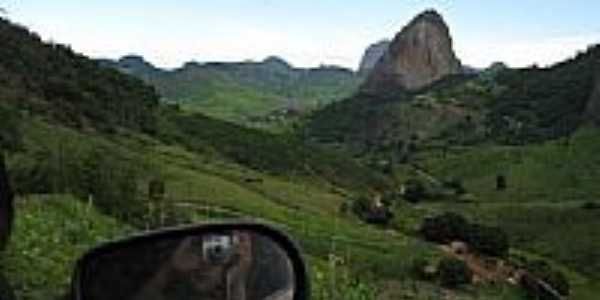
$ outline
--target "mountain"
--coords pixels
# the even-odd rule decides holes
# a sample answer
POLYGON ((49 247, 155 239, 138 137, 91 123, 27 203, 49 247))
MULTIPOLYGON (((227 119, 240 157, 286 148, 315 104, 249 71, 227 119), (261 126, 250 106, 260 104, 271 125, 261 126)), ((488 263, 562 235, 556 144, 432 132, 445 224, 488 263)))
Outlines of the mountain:
POLYGON ((361 59, 358 71, 359 73, 368 75, 373 69, 379 60, 385 53, 388 49, 391 41, 387 40, 382 40, 378 42, 370 45, 365 51, 361 59))
POLYGON ((376 65, 361 89, 372 93, 382 92, 387 93, 390 89, 399 90, 416 90, 427 86, 443 78, 448 75, 461 73, 461 63, 456 57, 452 47, 452 39, 447 25, 441 16, 436 11, 431 10, 421 13, 416 17, 398 33, 391 43, 388 50, 376 65))
POLYGON ((156 68, 138 56, 130 56, 114 61, 103 61, 102 64, 138 77, 156 88, 165 102, 177 104, 185 110, 200 112, 219 118, 243 124, 266 121, 270 115, 284 115, 289 112, 300 113, 309 111, 346 97, 355 92, 364 78, 348 69, 335 66, 321 66, 317 68, 296 68, 281 58, 273 56, 259 62, 212 62, 204 63, 190 62, 177 69, 169 71, 156 68))
MULTIPOLYGON (((281 82, 280 75, 310 73, 304 84, 318 86, 328 80, 337 83, 350 71, 328 66, 300 71, 275 58, 260 62, 202 64, 190 62, 179 70, 169 71, 169 82, 138 58, 125 60, 130 71, 151 74, 143 81, 94 61, 63 46, 42 42, 37 35, 7 21, 0 22, 0 144, 7 159, 8 176, 17 196, 14 232, 0 262, 17 299, 63 299, 76 258, 98 243, 148 229, 227 219, 257 219, 286 231, 299 242, 315 275, 310 281, 315 299, 433 299, 442 294, 457 300, 523 299, 521 288, 503 283, 475 285, 453 290, 438 285, 438 277, 424 282, 422 271, 448 256, 436 245, 422 240, 418 229, 429 217, 451 211, 506 232, 510 240, 509 259, 499 258, 499 263, 533 263, 543 260, 544 266, 561 270, 571 284, 572 299, 596 299, 600 272, 598 200, 600 196, 600 136, 598 128, 581 126, 580 119, 592 96, 599 50, 593 48, 551 68, 505 69, 473 75, 450 75, 423 89, 398 94, 398 98, 383 98, 359 92, 343 101, 336 101, 315 114, 308 127, 298 133, 272 134, 185 110, 177 105, 161 102, 154 89, 145 83, 157 79, 156 86, 179 97, 196 90, 203 97, 233 101, 228 88, 236 87, 237 98, 247 106, 247 92, 259 97, 277 94, 273 83, 281 82), (366 225, 355 212, 383 204, 391 219, 388 224, 366 225), (319 134, 330 139, 337 150, 311 142, 319 134), (418 193, 418 205, 407 202, 406 191, 418 193), (498 189, 499 173, 504 180, 502 190, 498 189)), ((468 228, 478 242, 479 231, 468 228)))
MULTIPOLYGON (((36 34, 5 20, 0 21, 0 118, 1 153, 6 155, 10 182, 17 195, 14 233, 2 257, 2 277, 7 276, 17 299, 63 298, 70 276, 79 255, 103 241, 158 227, 231 219, 259 219, 283 229, 298 240, 321 278, 311 278, 315 294, 329 293, 328 278, 338 278, 327 267, 330 255, 342 256, 352 251, 352 262, 335 269, 346 273, 344 282, 337 281, 335 293, 363 293, 376 287, 356 286, 360 272, 374 272, 390 265, 398 265, 411 253, 426 253, 435 249, 404 234, 392 236, 376 227, 365 226, 353 215, 340 212, 355 195, 387 191, 391 185, 389 179, 349 158, 346 154, 309 144, 293 135, 276 135, 178 109, 176 105, 161 104, 153 88, 135 77, 107 67, 63 46, 43 42, 36 34), (21 141, 9 149, 3 147, 7 135, 21 141), (333 235, 340 240, 332 250, 329 241, 333 235), (162 186, 163 193, 153 194, 154 186, 162 186), (390 245, 398 248, 392 254, 388 250, 390 245)), ((209 65, 187 64, 184 72, 173 72, 180 76, 229 76, 257 84, 272 80, 289 71, 280 61, 271 59, 265 63, 209 65), (267 76, 257 80, 253 72, 267 76)), ((291 70, 299 77, 306 76, 307 84, 354 73, 331 66, 308 70, 291 70)), ((128 59, 130 70, 151 70, 138 59, 128 59)), ((385 278, 400 278, 409 272, 399 267, 395 272, 388 272, 385 278)), ((210 80, 227 82, 228 78, 210 80)))
POLYGON ((84 128, 91 128, 107 131, 114 130, 119 127, 128 127, 154 131, 153 111, 158 107, 158 97, 154 89, 148 86, 138 79, 107 68, 100 68, 99 63, 76 53, 69 47, 57 44, 43 43, 38 35, 30 32, 25 28, 14 24, 5 19, 0 19, 0 40, 4 41, 0 49, 0 94, 3 104, 16 105, 20 110, 31 114, 42 113, 48 118, 69 126, 84 128))
POLYGON ((149 62, 145 60, 142 56, 134 55, 128 55, 121 58, 116 62, 109 60, 100 60, 100 62, 108 66, 115 67, 124 72, 130 74, 135 74, 139 75, 143 77, 155 76, 163 71, 153 65, 149 62))

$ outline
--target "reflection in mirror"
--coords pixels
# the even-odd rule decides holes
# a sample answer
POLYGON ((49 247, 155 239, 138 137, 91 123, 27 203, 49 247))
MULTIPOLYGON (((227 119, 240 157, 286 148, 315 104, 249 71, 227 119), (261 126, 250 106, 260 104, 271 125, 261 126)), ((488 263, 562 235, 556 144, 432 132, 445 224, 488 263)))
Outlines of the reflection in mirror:
POLYGON ((229 300, 291 300, 294 296, 294 270, 286 252, 276 243, 268 237, 253 232, 240 230, 227 232, 213 232, 199 236, 189 236, 174 238, 164 238, 145 241, 115 248, 96 256, 88 263, 81 286, 84 299, 89 300, 123 299, 140 300, 202 299, 229 300))

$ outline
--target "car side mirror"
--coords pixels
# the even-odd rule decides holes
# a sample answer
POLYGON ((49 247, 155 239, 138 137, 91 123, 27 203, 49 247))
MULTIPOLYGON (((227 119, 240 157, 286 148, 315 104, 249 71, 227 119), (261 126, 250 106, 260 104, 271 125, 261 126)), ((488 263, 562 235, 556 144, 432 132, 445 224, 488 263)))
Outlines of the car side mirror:
POLYGON ((103 245, 88 252, 79 260, 74 274, 72 289, 73 298, 80 300, 143 300, 208 299, 222 300, 276 300, 309 299, 309 288, 306 267, 299 249, 292 240, 279 231, 265 225, 249 223, 232 223, 228 224, 210 224, 159 231, 103 245))

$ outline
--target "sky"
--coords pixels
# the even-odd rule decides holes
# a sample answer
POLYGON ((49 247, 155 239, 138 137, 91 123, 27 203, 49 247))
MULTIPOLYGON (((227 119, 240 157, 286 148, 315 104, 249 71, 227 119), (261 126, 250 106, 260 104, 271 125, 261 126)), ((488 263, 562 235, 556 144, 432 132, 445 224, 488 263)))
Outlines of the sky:
POLYGON ((515 68, 535 64, 545 66, 565 59, 595 43, 600 43, 600 1, 590 0, 502 0, 437 0, 354 0, 322 0, 318 1, 296 0, 79 0, 0 0, 8 18, 30 28, 46 40, 69 45, 76 51, 95 58, 115 58, 130 54, 142 55, 153 64, 165 68, 176 68, 187 62, 262 60, 267 56, 278 55, 298 67, 314 67, 323 64, 343 66, 356 69, 367 46, 384 38, 390 39, 417 14, 431 7, 441 13, 450 28, 455 51, 464 64, 483 68, 500 60, 515 68))

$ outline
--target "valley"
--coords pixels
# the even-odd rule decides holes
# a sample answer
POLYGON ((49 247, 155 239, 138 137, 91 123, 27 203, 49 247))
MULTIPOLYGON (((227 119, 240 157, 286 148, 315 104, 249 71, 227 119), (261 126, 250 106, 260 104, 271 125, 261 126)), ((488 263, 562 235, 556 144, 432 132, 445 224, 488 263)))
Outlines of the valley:
POLYGON ((305 252, 310 270, 313 299, 384 300, 391 299, 522 300, 549 297, 527 283, 455 282, 460 272, 443 273, 444 265, 460 268, 441 248, 458 240, 472 246, 474 255, 502 260, 529 271, 565 293, 564 299, 595 300, 600 286, 600 217, 600 128, 596 127, 600 70, 600 45, 592 46, 567 60, 548 67, 511 68, 499 62, 483 70, 467 70, 454 52, 450 29, 440 14, 430 9, 416 16, 393 38, 370 46, 358 72, 340 67, 297 68, 278 57, 236 63, 190 62, 175 70, 158 69, 140 56, 128 56, 117 60, 91 59, 66 46, 42 41, 37 34, 4 18, 0 24, 0 111, 0 144, 16 198, 14 231, 0 259, 0 269, 17 299, 64 299, 74 264, 78 256, 100 243, 141 232, 179 225, 247 218, 273 225, 294 237, 305 252))

